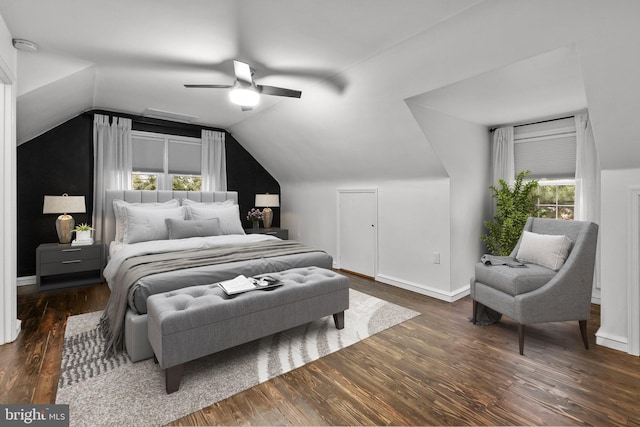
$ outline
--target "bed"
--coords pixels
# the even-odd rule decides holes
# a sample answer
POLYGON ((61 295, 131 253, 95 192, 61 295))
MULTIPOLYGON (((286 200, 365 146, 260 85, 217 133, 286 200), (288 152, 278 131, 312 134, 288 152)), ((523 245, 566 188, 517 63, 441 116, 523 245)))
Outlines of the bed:
POLYGON ((146 300, 151 295, 187 287, 213 283, 233 278, 241 274, 248 276, 286 270, 292 268, 314 266, 331 269, 332 257, 323 251, 292 241, 283 241, 273 236, 264 234, 243 234, 236 192, 137 191, 107 190, 103 215, 103 241, 107 246, 109 259, 103 274, 111 290, 111 295, 101 322, 107 339, 107 352, 125 349, 133 362, 153 357, 153 352, 147 338, 147 313, 146 300))

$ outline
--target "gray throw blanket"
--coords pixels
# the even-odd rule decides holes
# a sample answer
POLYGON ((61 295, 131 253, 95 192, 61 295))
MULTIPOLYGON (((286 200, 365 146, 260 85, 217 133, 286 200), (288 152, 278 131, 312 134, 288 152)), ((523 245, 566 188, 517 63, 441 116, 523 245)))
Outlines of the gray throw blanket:
POLYGON ((486 254, 481 257, 481 262, 488 266, 493 265, 493 266, 498 265, 506 265, 512 268, 519 268, 527 266, 516 259, 516 258, 508 256, 498 256, 486 254))
POLYGON ((120 267, 115 277, 110 298, 100 320, 100 326, 106 340, 105 354, 109 355, 124 350, 124 320, 126 312, 129 289, 140 279, 148 275, 177 270, 224 263, 318 251, 318 250, 294 241, 269 240, 247 244, 231 244, 209 249, 197 249, 137 256, 126 259, 120 267))

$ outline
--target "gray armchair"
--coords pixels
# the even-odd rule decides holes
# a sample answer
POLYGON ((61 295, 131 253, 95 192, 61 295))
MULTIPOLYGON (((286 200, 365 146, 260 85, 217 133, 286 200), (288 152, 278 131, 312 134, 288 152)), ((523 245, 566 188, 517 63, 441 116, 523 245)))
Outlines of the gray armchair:
MULTIPOLYGON (((589 222, 533 218, 529 218, 524 229, 533 233, 551 235, 565 235, 573 242, 568 256, 563 266, 557 271, 535 264, 529 263, 523 268, 513 268, 506 265, 486 265, 478 262, 475 267, 475 277, 471 279, 471 296, 473 300, 473 324, 477 322, 479 303, 513 319, 518 325, 520 354, 523 355, 525 324, 578 320, 585 348, 589 349, 586 328, 586 322, 590 316, 591 299, 598 228, 597 224, 589 222)), ((522 234, 510 256, 515 258, 523 238, 522 234)))

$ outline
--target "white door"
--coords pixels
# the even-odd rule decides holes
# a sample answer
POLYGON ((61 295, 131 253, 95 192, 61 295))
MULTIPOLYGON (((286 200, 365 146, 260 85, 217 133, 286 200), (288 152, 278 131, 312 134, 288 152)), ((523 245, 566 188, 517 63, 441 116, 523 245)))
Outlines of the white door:
POLYGON ((376 263, 377 194, 376 190, 338 190, 338 223, 339 264, 340 268, 371 277, 375 277, 376 263))

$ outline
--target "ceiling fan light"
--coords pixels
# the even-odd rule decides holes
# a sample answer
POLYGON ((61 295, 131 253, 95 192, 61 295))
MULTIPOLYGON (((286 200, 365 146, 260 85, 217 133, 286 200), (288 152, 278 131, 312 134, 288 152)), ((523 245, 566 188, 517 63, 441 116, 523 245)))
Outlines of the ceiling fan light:
POLYGON ((247 107, 251 107, 255 106, 259 103, 260 97, 259 93, 252 89, 244 88, 235 88, 230 91, 229 96, 232 103, 242 106, 247 107))

